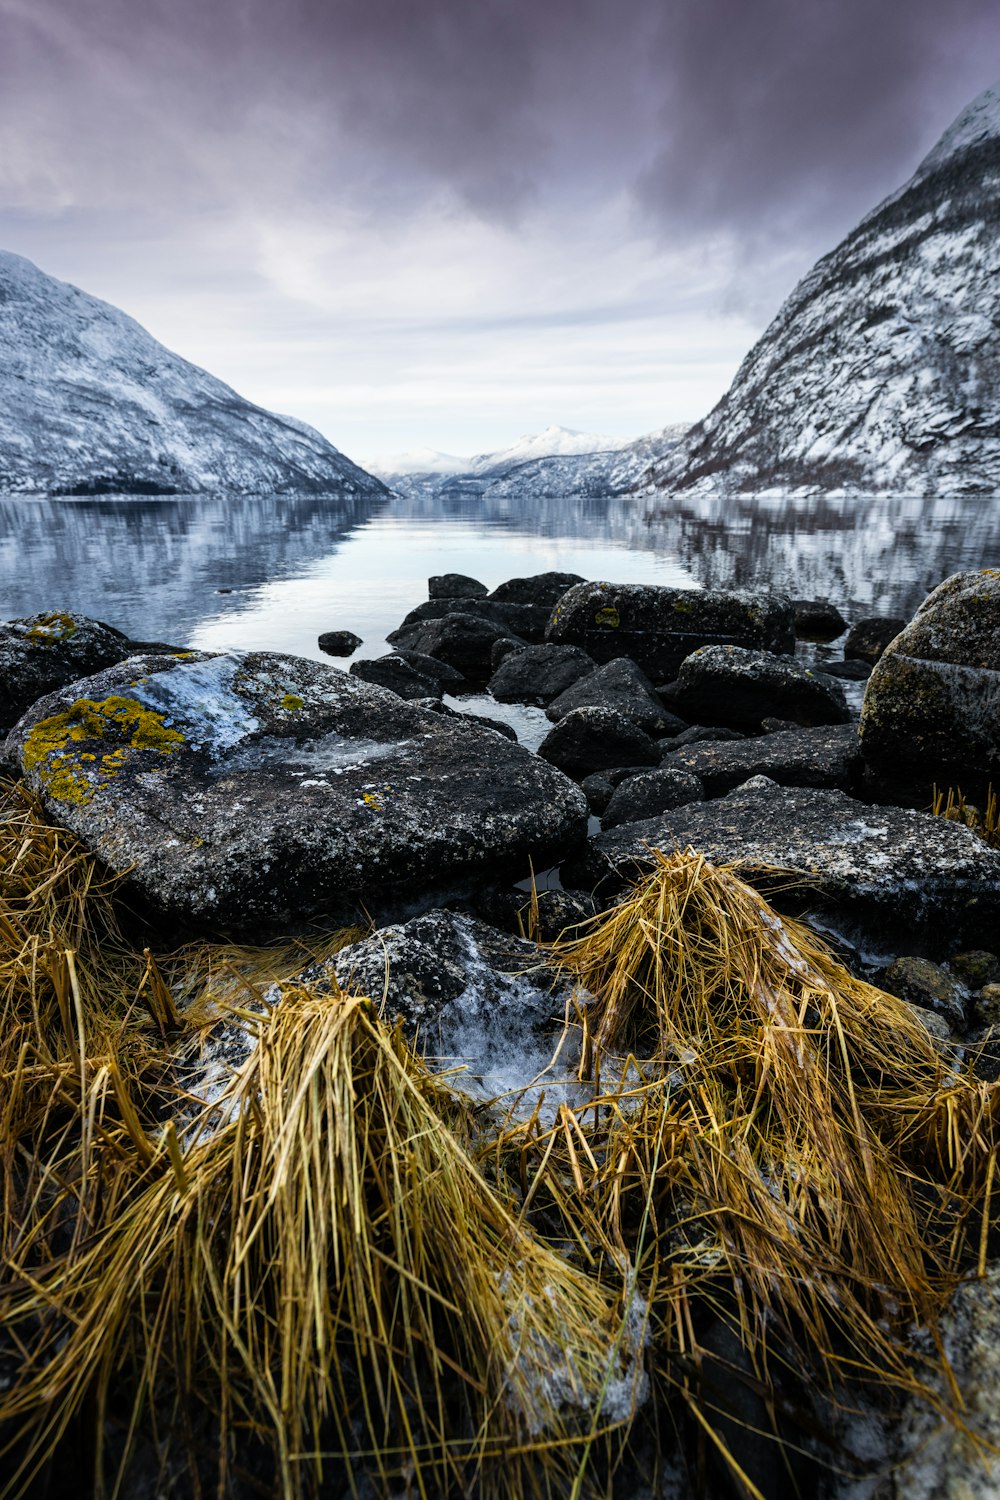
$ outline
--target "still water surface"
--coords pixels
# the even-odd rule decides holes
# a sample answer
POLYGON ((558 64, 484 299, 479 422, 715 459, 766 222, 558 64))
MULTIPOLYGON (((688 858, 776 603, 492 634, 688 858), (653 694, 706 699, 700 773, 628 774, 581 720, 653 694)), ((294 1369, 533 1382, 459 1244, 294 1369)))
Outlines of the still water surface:
POLYGON ((0 619, 60 608, 97 616, 137 637, 211 649, 234 647, 282 650, 323 660, 315 639, 324 630, 350 628, 365 640, 359 655, 380 655, 387 634, 427 593, 427 576, 448 571, 468 572, 492 588, 507 578, 555 568, 593 578, 683 586, 773 586, 799 597, 828 597, 850 619, 869 613, 909 615, 937 581, 960 569, 1000 565, 1000 498, 853 500, 756 498, 655 501, 615 498, 544 498, 493 503, 471 498, 447 505, 432 497, 376 502, 339 498, 197 496, 42 500, 0 497, 0 619))

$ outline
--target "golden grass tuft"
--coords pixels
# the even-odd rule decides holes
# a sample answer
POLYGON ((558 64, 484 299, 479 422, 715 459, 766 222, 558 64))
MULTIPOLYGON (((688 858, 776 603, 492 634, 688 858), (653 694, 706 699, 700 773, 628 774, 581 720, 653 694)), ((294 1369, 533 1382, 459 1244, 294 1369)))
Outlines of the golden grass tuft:
POLYGON ((962 824, 976 833, 992 848, 1000 848, 1000 803, 991 783, 986 790, 984 808, 979 807, 967 801, 960 788, 948 788, 946 793, 934 787, 931 808, 933 814, 962 824))

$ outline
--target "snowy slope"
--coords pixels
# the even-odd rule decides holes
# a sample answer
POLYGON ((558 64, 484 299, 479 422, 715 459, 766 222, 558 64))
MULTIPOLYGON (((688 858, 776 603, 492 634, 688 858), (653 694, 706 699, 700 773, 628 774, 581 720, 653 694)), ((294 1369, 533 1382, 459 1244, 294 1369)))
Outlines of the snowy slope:
POLYGON ((904 186, 881 204, 801 282, 743 363, 728 394, 673 452, 647 470, 643 480, 673 491, 794 493, 799 491, 925 495, 1000 493, 1000 84, 984 92, 962 113, 904 186))
POLYGON ((507 448, 474 456, 465 466, 466 472, 481 474, 507 468, 513 465, 556 456, 575 456, 619 449, 625 445, 625 440, 584 433, 551 424, 540 433, 523 435, 507 448))
POLYGON ((371 473, 386 479, 402 475, 417 475, 451 474, 465 471, 471 461, 467 458, 449 454, 428 447, 424 447, 365 462, 365 468, 371 473))
POLYGON ((315 430, 294 419, 278 417, 244 400, 225 384, 166 349, 134 321, 114 307, 45 274, 24 258, 0 251, 0 491, 65 493, 326 492, 378 495, 384 486, 344 457, 315 430))

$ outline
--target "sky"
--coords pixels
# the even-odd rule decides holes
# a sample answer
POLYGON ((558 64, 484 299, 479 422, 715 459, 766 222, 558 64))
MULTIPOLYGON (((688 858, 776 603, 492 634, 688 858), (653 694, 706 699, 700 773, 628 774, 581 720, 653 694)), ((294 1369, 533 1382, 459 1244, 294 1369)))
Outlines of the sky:
POLYGON ((126 310, 166 344, 266 407, 308 420, 360 462, 425 446, 463 455, 496 449, 552 423, 623 439, 706 414, 797 279, 873 205, 905 180, 964 104, 1000 77, 1000 4, 992 0, 441 0, 0 0, 0 245, 126 310))

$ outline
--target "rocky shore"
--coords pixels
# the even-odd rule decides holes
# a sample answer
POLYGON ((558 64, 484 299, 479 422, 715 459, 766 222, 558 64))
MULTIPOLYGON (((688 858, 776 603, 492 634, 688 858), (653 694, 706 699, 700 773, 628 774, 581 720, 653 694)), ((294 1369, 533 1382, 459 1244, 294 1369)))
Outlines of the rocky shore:
MULTIPOLYGON (((366 994, 432 1066, 465 1066, 464 1088, 489 1113, 498 1095, 514 1100, 512 1120, 563 1120, 580 1096, 588 1029, 568 1041, 564 1023, 583 1001, 547 945, 583 932, 685 850, 737 873, 775 923, 800 921, 832 945, 848 979, 899 1000, 941 1068, 965 1079, 993 1120, 1000 1054, 1000 829, 993 787, 1000 786, 1000 574, 987 569, 942 581, 911 620, 845 619, 823 600, 795 600, 767 591, 696 591, 591 581, 558 572, 510 580, 492 591, 464 575, 439 576, 390 637, 393 653, 341 669, 278 653, 214 654, 129 639, 107 624, 59 611, 0 625, 0 715, 6 772, 94 861, 150 947, 303 942, 307 934, 353 927, 355 940, 284 978, 315 993, 366 994), (551 725, 535 754, 517 742, 509 723, 482 713, 482 698, 543 710, 551 725), (803 642, 838 641, 821 656, 803 642)), ((880 1435, 869 1468, 855 1451, 851 1494, 878 1497, 950 1488, 960 1433, 928 1435, 926 1419, 904 1403, 901 1414, 874 1403, 866 1420, 880 1435), (902 1465, 892 1482, 876 1475, 884 1463, 902 1465)), ((178 1045, 191 1109, 212 1108, 254 1051, 240 1023, 216 1014, 178 1045)), ((722 1464, 718 1492, 780 1497, 811 1481, 806 1430, 767 1407, 782 1442, 746 1452, 742 1475, 722 1464)), ((957 1303, 953 1328, 976 1382, 995 1369, 979 1347, 997 1320, 988 1197, 977 1259, 988 1279, 957 1303)), ((720 1401, 721 1430, 762 1420, 746 1383, 720 1401)), ((350 656, 360 639, 342 630, 319 639, 330 655, 350 656)), ((966 1453, 961 1464, 980 1465, 984 1495, 1000 1484, 991 1457, 966 1453)), ((281 986, 256 990, 255 1015, 283 1004, 281 986)), ((747 1351, 727 1349, 717 1360, 746 1369, 747 1351)), ((836 1461, 816 1484, 837 1496, 836 1461)), ((629 1494, 696 1494, 647 1484, 629 1494)))

